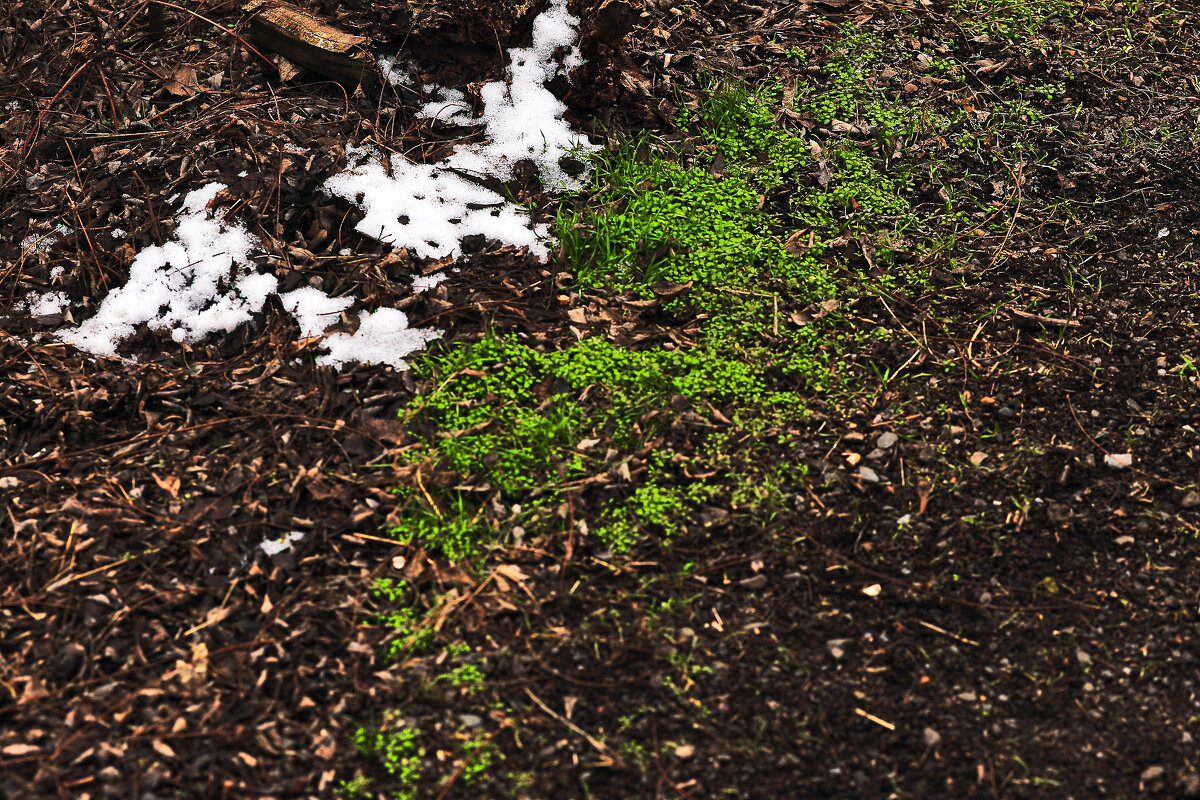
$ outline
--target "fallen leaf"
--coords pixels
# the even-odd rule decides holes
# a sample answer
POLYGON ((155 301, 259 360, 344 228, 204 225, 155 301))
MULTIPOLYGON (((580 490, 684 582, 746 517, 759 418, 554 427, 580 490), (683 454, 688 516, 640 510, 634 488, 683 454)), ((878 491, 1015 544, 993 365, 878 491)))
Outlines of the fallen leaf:
POLYGON ((180 65, 173 70, 164 81, 163 88, 169 93, 178 97, 189 97, 195 94, 200 88, 195 68, 185 65, 180 65))
POLYGON ((281 82, 287 82, 303 71, 303 68, 297 65, 281 55, 276 54, 274 58, 274 63, 277 68, 281 82))

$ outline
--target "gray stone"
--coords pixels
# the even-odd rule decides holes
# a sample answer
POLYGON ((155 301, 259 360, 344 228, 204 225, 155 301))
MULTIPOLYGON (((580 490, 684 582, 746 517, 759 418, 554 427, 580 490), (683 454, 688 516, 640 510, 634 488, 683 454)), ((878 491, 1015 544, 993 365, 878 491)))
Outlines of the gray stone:
POLYGON ((479 727, 483 721, 481 717, 474 714, 465 713, 458 716, 464 726, 470 728, 479 727))
POLYGON ((870 468, 865 466, 860 466, 858 472, 859 477, 864 481, 870 483, 878 483, 880 479, 876 472, 870 468))
POLYGON ((935 748, 939 746, 942 740, 941 735, 934 729, 930 727, 926 727, 923 731, 923 741, 926 747, 935 748))
POLYGON ((768 582, 767 576, 762 573, 743 579, 738 583, 743 587, 752 590, 758 590, 764 588, 768 582))
POLYGON ((897 442, 899 437, 894 433, 889 431, 881 434, 876 441, 876 447, 883 450, 891 449, 897 442))

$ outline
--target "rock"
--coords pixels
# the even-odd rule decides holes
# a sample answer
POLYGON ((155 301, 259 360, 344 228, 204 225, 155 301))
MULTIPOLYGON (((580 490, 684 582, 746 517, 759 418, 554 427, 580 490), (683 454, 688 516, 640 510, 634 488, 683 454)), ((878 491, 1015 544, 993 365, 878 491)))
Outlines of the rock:
POLYGON ((876 447, 882 450, 887 450, 894 446, 898 440, 898 436, 894 433, 889 431, 881 434, 876 441, 876 447))
POLYGON ((687 759, 693 756, 695 752, 695 746, 690 744, 682 744, 675 748, 674 755, 681 759, 687 759))
POLYGON ((1153 765, 1143 770, 1140 776, 1141 781, 1144 783, 1148 783, 1162 778, 1165 773, 1165 768, 1159 765, 1153 765))
POLYGON ((1134 537, 1128 535, 1124 535, 1115 538, 1114 542, 1118 545, 1132 545, 1135 541, 1134 537))
POLYGON ((1192 508, 1200 506, 1200 492, 1193 490, 1187 493, 1181 500, 1181 506, 1184 508, 1192 508))
POLYGON ((831 655, 836 659, 840 659, 845 655, 846 647, 854 640, 847 638, 840 639, 831 639, 826 642, 827 647, 831 655))
POLYGON ((1087 652, 1082 649, 1076 649, 1076 657, 1078 661, 1082 666, 1086 667, 1092 665, 1092 658, 1087 652))
POLYGON ((470 728, 479 727, 483 721, 481 717, 474 714, 465 713, 458 716, 463 726, 470 728))
POLYGON ((1127 468, 1131 466, 1133 462, 1133 458, 1132 454, 1126 453, 1121 454, 1105 454, 1104 461, 1105 466, 1118 470, 1127 468))
POLYGON ((753 590, 759 590, 765 587, 768 582, 767 576, 761 573, 744 579, 738 582, 742 587, 753 590))
POLYGON ((976 451, 969 456, 969 460, 974 466, 978 467, 988 458, 988 454, 981 451, 976 451))
POLYGON ((868 483, 878 483, 880 479, 876 472, 867 466, 860 466, 858 472, 859 477, 864 481, 868 483))
POLYGON ((939 746, 942 740, 941 735, 934 729, 930 727, 925 727, 922 736, 925 746, 929 748, 935 748, 939 746))

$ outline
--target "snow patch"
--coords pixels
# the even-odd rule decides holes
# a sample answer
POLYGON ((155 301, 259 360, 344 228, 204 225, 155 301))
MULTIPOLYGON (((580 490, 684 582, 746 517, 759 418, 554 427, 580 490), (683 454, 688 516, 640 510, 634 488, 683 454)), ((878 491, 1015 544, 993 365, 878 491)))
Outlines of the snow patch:
POLYGON ((26 313, 32 316, 48 316, 62 313, 69 303, 67 293, 59 291, 60 292, 31 293, 24 299, 14 304, 14 311, 26 313))
POLYGON ((276 540, 265 540, 260 543, 260 548, 269 556, 274 556, 292 548, 294 544, 304 538, 304 534, 293 530, 281 538, 276 540))
POLYGON ((117 342, 134 334, 137 324, 146 323, 154 330, 168 330, 176 342, 195 342, 211 332, 232 330, 262 308, 268 295, 275 290, 277 283, 275 276, 256 272, 249 256, 257 240, 242 227, 215 218, 206 207, 225 186, 215 182, 187 194, 173 241, 143 250, 133 261, 128 282, 107 295, 95 315, 76 328, 59 331, 60 338, 93 355, 116 356, 117 342))
POLYGON ((509 50, 508 80, 485 84, 479 92, 485 106, 480 118, 472 118, 462 91, 430 86, 443 99, 425 104, 418 115, 454 124, 485 124, 486 142, 460 146, 441 164, 417 164, 393 158, 390 175, 377 154, 348 147, 349 168, 326 182, 327 191, 359 205, 366 215, 356 228, 362 233, 429 258, 460 255, 460 239, 477 234, 527 248, 543 259, 549 252, 541 240, 547 233, 545 226, 533 226, 524 210, 492 191, 460 176, 460 172, 511 180, 517 162, 528 159, 536 165, 543 187, 550 192, 580 188, 580 181, 569 176, 558 162, 567 155, 581 155, 600 149, 585 136, 572 131, 563 118, 566 108, 544 85, 558 74, 584 62, 574 46, 579 19, 568 12, 564 0, 558 0, 534 20, 532 47, 509 50), (560 64, 554 54, 566 51, 560 64))
POLYGON ((426 346, 431 341, 441 337, 442 332, 430 329, 409 329, 408 316, 398 309, 383 308, 373 312, 361 312, 359 326, 355 334, 337 333, 329 335, 323 343, 329 350, 329 354, 317 357, 317 364, 333 366, 340 369, 345 362, 354 362, 387 364, 398 370, 406 370, 408 366, 403 357, 426 346))

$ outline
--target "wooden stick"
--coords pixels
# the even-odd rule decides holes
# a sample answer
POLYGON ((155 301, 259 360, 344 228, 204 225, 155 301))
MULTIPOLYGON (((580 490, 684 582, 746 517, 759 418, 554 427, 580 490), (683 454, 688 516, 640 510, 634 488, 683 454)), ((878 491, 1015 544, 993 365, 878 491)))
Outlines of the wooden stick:
POLYGON ((349 87, 361 86, 370 92, 382 86, 381 72, 368 47, 370 39, 347 33, 329 24, 313 13, 280 0, 251 0, 243 6, 243 11, 250 15, 249 35, 264 48, 274 52, 296 65, 326 76, 349 87))

